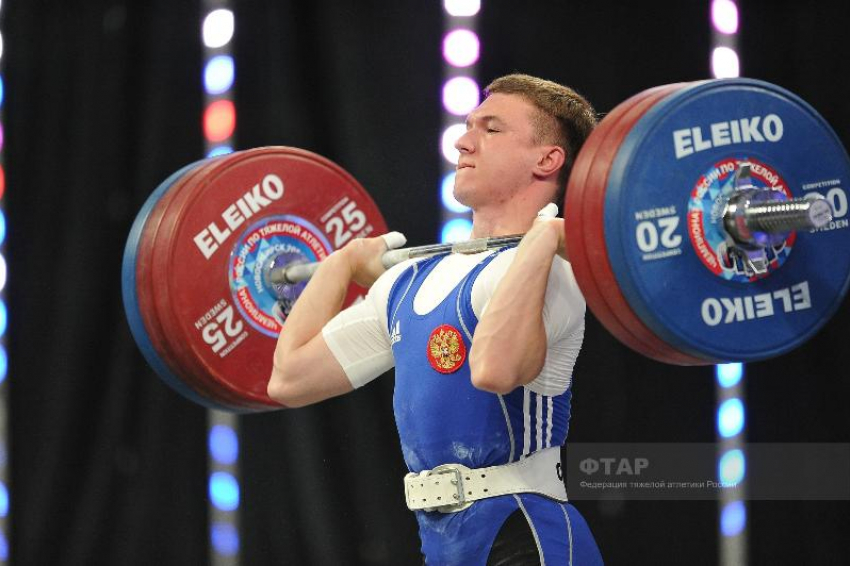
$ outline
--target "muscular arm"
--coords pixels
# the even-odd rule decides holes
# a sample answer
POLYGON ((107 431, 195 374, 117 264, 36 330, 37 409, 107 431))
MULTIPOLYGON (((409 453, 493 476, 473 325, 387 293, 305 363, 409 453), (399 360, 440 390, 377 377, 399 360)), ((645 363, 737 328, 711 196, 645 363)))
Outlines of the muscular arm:
POLYGON ((325 260, 297 300, 278 339, 274 354, 273 370, 266 390, 272 399, 288 407, 299 407, 348 392, 353 389, 342 368, 330 351, 321 334, 322 327, 339 312, 351 280, 350 267, 341 254, 333 254, 325 260))
POLYGON ((556 254, 563 255, 563 220, 547 218, 537 220, 518 247, 515 259, 496 289, 476 328, 469 357, 473 385, 481 389, 497 393, 508 393, 518 386, 528 384, 539 375, 546 359, 547 339, 543 318, 543 310, 551 266, 556 254))
POLYGON ((288 407, 300 407, 349 392, 354 389, 341 365, 331 351, 322 334, 323 326, 340 312, 349 285, 353 281, 367 287, 385 270, 380 262, 380 256, 387 248, 386 243, 381 237, 353 241, 344 248, 332 254, 322 263, 296 302, 279 337, 274 354, 273 370, 266 390, 272 399, 288 407))

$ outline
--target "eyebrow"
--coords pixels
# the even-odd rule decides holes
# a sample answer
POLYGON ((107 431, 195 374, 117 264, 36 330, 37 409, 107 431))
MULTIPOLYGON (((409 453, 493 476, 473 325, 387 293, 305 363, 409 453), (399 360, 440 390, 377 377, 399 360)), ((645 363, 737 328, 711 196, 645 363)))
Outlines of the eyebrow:
POLYGON ((472 122, 496 122, 502 125, 507 125, 502 119, 495 115, 485 115, 476 117, 469 115, 466 119, 465 123, 468 128, 472 122))

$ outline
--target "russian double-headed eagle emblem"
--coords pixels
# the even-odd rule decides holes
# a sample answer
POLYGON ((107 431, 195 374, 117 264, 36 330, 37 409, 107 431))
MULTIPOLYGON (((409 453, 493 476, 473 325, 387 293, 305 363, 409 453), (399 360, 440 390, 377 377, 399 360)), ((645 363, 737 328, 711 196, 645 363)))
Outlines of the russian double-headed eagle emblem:
POLYGON ((452 373, 460 368, 466 358, 466 349, 459 331, 450 325, 442 325, 433 330, 428 340, 427 355, 429 362, 434 369, 441 373, 452 373))

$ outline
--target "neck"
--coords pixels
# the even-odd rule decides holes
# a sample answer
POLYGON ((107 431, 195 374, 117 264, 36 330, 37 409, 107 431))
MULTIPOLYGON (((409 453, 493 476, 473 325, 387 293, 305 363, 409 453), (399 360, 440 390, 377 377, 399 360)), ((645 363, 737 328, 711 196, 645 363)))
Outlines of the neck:
POLYGON ((534 192, 528 191, 523 194, 503 202, 491 203, 473 209, 473 227, 470 238, 478 238, 526 233, 530 229, 538 212, 550 201, 544 198, 533 198, 534 192))
POLYGON ((533 218, 528 219, 524 222, 506 218, 502 215, 494 214, 488 214, 484 211, 473 211, 473 227, 470 238, 479 238, 510 235, 524 233, 530 228, 533 218))

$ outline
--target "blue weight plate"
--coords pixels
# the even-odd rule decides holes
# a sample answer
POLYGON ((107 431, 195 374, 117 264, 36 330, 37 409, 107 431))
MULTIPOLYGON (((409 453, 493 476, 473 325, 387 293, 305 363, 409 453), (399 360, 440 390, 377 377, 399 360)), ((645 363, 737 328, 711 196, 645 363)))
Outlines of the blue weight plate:
POLYGON ((182 168, 164 180, 147 199, 134 220, 125 247, 122 264, 122 296, 127 320, 132 334, 144 358, 165 383, 190 400, 210 408, 233 411, 231 406, 226 407, 198 394, 176 375, 153 345, 149 333, 145 326, 139 304, 137 289, 137 264, 139 247, 146 222, 157 203, 163 198, 171 187, 204 161, 198 161, 182 168))
POLYGON ((605 199, 605 240, 614 273, 625 297, 642 321, 667 343, 694 356, 733 361, 753 361, 783 354, 811 338, 838 308, 850 285, 850 234, 846 188, 850 179, 850 161, 842 144, 827 122, 807 103, 781 87, 753 79, 726 79, 694 84, 657 103, 629 132, 612 164, 605 199), (784 243, 769 249, 770 269, 764 277, 747 277, 720 262, 723 234, 715 220, 732 187, 735 166, 744 160, 753 164, 752 182, 756 187, 780 190, 792 198, 818 193, 827 197, 835 209, 834 221, 815 232, 793 232, 784 243))

